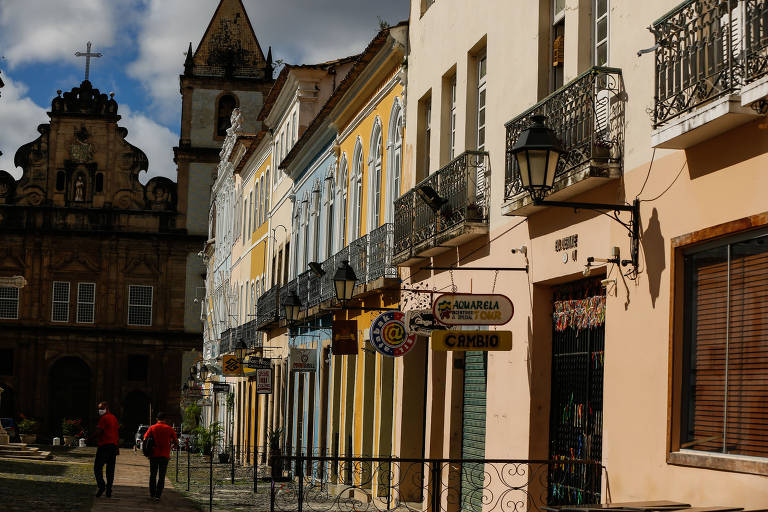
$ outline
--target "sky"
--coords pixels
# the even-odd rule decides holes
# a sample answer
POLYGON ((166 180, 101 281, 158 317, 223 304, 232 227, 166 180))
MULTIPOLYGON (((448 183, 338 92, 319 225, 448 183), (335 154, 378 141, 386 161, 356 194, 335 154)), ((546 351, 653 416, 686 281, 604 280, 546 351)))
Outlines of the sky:
MULTIPOLYGON (((178 143, 181 101, 179 79, 189 42, 196 48, 219 1, 211 0, 0 0, 0 72, 5 85, 0 92, 0 170, 8 171, 18 180, 22 170, 13 166, 13 157, 18 147, 37 138, 37 126, 50 120, 46 114, 58 89, 69 91, 84 79, 85 59, 74 56, 75 51, 85 52, 87 41, 93 42, 92 52, 101 52, 104 57, 91 59, 90 82, 103 93, 114 92, 122 120, 118 123, 128 129, 127 140, 144 151, 149 159, 149 171, 139 179, 143 182, 156 175, 175 178, 172 149, 178 143)), ((408 0, 242 0, 264 53, 271 45, 274 59, 293 64, 320 62, 354 54, 363 50, 379 29, 379 19, 393 25, 408 18, 408 0)))

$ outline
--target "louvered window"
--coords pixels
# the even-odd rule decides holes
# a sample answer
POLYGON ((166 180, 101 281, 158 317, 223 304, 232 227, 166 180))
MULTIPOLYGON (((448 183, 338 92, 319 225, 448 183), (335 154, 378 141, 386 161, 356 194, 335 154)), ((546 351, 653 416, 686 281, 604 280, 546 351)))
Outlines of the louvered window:
POLYGON ((763 233, 758 236, 741 237, 700 248, 685 255, 685 345, 682 418, 680 448, 726 454, 768 457, 768 234, 763 233))
POLYGON ((131 285, 129 289, 128 325, 141 326, 152 326, 153 287, 149 286, 131 285))
POLYGON ((69 322, 70 282, 58 282, 53 282, 52 319, 53 322, 69 322))
POLYGON ((77 323, 94 323, 95 294, 95 283, 78 283, 77 308, 77 323))

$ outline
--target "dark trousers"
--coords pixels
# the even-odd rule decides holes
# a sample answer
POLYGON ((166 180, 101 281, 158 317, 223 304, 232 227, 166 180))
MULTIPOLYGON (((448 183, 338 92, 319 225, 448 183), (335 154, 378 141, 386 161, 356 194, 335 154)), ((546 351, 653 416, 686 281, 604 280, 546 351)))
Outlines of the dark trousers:
POLYGON ((149 482, 150 496, 160 498, 164 487, 164 483, 169 459, 164 457, 150 457, 150 477, 149 482))
POLYGON ((114 478, 117 450, 117 445, 104 445, 98 447, 94 463, 94 475, 99 489, 103 489, 105 488, 111 492, 114 478), (106 485, 103 476, 103 468, 106 464, 106 485))

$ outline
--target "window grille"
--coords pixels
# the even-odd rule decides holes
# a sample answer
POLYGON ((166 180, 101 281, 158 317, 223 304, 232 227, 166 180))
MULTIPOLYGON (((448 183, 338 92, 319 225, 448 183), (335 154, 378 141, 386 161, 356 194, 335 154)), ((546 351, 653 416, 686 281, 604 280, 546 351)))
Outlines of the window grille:
POLYGON ((77 323, 94 323, 95 299, 95 283, 78 283, 77 310, 77 323))
POLYGON ((141 326, 152 326, 152 321, 153 291, 153 286, 129 285, 128 325, 141 326))
POLYGON ((55 281, 53 284, 52 317, 52 322, 69 322, 70 282, 61 282, 55 281))
POLYGON ((18 319, 19 297, 19 289, 14 287, 0 287, 0 319, 18 319))

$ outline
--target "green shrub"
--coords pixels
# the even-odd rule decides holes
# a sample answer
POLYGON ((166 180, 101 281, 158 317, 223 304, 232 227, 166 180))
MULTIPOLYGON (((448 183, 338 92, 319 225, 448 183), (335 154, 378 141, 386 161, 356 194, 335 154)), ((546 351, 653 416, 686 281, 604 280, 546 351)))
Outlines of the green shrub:
POLYGON ((74 436, 82 430, 81 425, 81 419, 64 419, 62 422, 62 435, 74 436))
POLYGON ((18 430, 20 434, 36 434, 38 427, 38 421, 28 418, 26 418, 18 423, 18 430))

